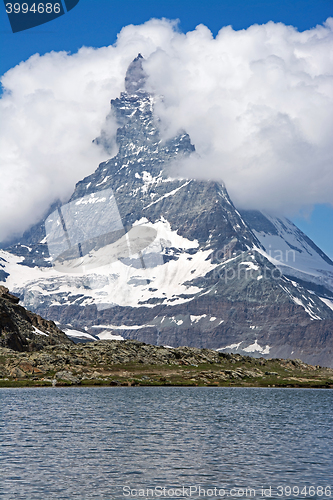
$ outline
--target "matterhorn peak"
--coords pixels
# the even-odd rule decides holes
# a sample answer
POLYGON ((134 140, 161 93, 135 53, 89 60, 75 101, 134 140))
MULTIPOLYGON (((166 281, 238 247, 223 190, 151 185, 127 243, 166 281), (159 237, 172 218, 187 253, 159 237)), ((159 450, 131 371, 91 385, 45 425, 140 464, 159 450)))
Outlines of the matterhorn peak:
MULTIPOLYGON (((257 211, 237 211, 223 184, 219 182, 180 178, 170 174, 183 158, 189 157, 195 149, 185 131, 167 140, 162 140, 154 110, 155 96, 144 89, 147 79, 144 69, 144 59, 140 53, 129 65, 125 81, 125 91, 111 101, 110 120, 118 125, 116 136, 118 153, 100 164, 94 172, 77 183, 74 192, 66 204, 53 204, 46 218, 38 222, 14 245, 0 250, 0 280, 18 295, 26 308, 60 324, 76 335, 81 331, 93 338, 112 339, 119 336, 157 345, 202 347, 257 357, 298 357, 307 363, 333 366, 332 264, 316 245, 287 219, 275 218, 257 211), (29 266, 29 274, 23 266, 29 266)), ((95 140, 111 152, 114 148, 109 134, 102 129, 101 137, 95 140)))
POLYGON ((132 61, 127 70, 125 80, 125 90, 130 94, 136 94, 137 91, 144 90, 144 86, 146 81, 147 75, 142 67, 142 63, 144 59, 140 52, 137 57, 132 61))

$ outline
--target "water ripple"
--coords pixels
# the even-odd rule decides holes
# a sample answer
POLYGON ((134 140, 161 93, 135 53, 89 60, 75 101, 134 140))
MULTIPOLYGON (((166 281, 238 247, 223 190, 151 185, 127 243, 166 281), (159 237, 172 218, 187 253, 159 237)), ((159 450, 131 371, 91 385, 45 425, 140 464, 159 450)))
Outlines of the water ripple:
POLYGON ((99 500, 124 499, 122 488, 127 485, 133 488, 161 487, 200 485, 205 488, 264 487, 281 485, 327 485, 333 474, 333 391, 303 390, 223 388, 125 388, 64 388, 0 389, 0 470, 1 474, 0 495, 3 500, 99 500))

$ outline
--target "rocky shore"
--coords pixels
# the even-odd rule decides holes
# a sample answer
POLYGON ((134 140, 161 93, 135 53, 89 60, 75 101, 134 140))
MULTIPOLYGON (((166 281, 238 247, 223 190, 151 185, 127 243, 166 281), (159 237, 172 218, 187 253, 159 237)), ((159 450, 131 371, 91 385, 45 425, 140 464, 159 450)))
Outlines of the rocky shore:
POLYGON ((103 340, 84 344, 68 344, 46 345, 41 350, 20 352, 4 347, 0 347, 0 387, 35 386, 103 385, 110 386, 226 386, 271 387, 300 387, 333 388, 333 369, 308 365, 299 360, 253 358, 236 354, 227 354, 211 350, 185 347, 171 348, 146 344, 138 341, 128 340, 121 341, 113 340, 107 341, 103 340))

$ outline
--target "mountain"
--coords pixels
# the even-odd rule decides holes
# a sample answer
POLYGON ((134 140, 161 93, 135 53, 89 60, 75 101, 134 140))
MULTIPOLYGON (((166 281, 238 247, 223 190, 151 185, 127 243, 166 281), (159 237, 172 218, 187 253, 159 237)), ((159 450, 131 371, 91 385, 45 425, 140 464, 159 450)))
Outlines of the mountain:
POLYGON ((118 152, 114 157, 100 164, 94 173, 79 182, 67 204, 55 203, 42 221, 26 232, 20 240, 0 251, 1 279, 12 292, 19 296, 26 307, 83 336, 134 339, 157 345, 205 347, 225 352, 236 352, 253 356, 299 358, 308 363, 333 366, 333 263, 313 242, 288 220, 260 212, 237 210, 221 182, 179 178, 170 174, 181 159, 197 153, 186 131, 167 141, 162 141, 154 111, 155 96, 145 90, 145 75, 140 54, 129 66, 125 80, 125 92, 111 102, 111 115, 107 118, 106 127, 95 141, 111 152, 112 146, 106 133, 108 120, 112 115, 119 123, 116 138, 118 152))
POLYGON ((61 330, 60 331, 52 321, 48 321, 42 318, 38 315, 30 312, 18 304, 19 300, 16 296, 10 294, 7 288, 0 286, 0 346, 9 348, 16 351, 38 351, 47 345, 66 344, 73 344, 61 330))

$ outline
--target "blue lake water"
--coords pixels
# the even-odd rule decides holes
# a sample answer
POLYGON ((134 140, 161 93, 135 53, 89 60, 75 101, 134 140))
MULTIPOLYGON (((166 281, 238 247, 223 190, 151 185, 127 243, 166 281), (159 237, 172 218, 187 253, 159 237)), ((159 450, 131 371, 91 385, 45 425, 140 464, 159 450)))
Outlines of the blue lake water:
POLYGON ((0 498, 6 500, 104 500, 134 498, 298 498, 333 499, 333 391, 298 389, 132 387, 84 388, 66 388, 0 389, 0 498))

